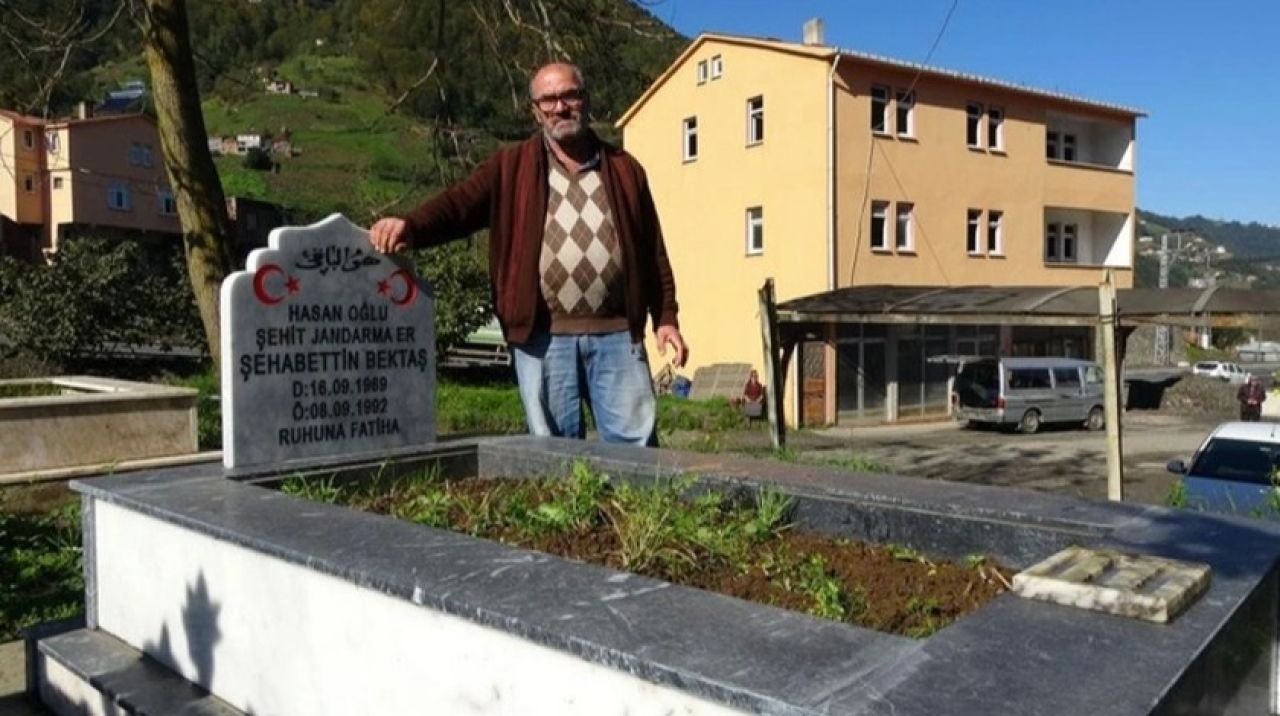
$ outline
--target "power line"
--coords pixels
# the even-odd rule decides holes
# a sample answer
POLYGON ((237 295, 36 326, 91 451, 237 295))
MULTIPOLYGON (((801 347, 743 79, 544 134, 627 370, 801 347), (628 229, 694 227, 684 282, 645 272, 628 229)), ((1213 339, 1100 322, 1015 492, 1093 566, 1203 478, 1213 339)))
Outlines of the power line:
MULTIPOLYGON (((859 206, 859 215, 854 236, 853 257, 849 278, 851 283, 856 273, 863 227, 869 200, 869 193, 875 148, 878 143, 876 134, 872 133, 870 137, 864 173, 865 179, 859 206)), ((912 105, 914 109, 914 91, 917 84, 938 46, 960 1, 954 0, 951 5, 929 48, 924 59, 917 68, 915 75, 904 94, 912 98, 912 105)), ((904 199, 910 199, 903 190, 904 199)), ((890 169, 897 181, 896 173, 890 169)), ((900 189, 902 185, 898 182, 900 189)))

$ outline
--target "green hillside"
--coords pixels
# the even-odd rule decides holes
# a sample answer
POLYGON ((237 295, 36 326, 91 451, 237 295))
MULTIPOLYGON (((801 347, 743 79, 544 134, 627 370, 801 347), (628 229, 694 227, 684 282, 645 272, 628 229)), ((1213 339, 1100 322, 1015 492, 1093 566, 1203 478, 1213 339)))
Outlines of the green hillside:
POLYGON ((1157 237, 1165 233, 1186 232, 1201 236, 1212 243, 1224 246, 1235 256, 1246 259, 1280 259, 1280 228, 1269 226, 1254 222, 1247 223, 1212 219, 1198 215, 1181 218, 1161 215, 1151 212, 1139 210, 1140 230, 1141 234, 1157 237))
POLYGON ((234 102, 216 96, 203 102, 206 127, 211 136, 258 132, 274 135, 288 132, 297 156, 277 158, 278 171, 247 169, 243 157, 227 156, 216 158, 226 194, 271 201, 287 206, 296 217, 308 221, 338 210, 359 221, 396 209, 406 201, 418 200, 427 188, 438 183, 437 159, 429 124, 398 113, 386 113, 387 99, 364 81, 353 58, 298 55, 281 66, 280 74, 293 78, 298 87, 323 87, 321 96, 257 94, 234 102))

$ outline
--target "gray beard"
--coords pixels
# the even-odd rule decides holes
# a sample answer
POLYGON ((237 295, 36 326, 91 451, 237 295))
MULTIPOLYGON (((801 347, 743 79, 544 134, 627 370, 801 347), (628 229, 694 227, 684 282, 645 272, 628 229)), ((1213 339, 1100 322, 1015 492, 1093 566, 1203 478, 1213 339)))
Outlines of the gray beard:
POLYGON ((552 140, 559 141, 580 137, 585 133, 585 124, 580 121, 569 120, 558 124, 556 128, 545 130, 545 134, 552 140))

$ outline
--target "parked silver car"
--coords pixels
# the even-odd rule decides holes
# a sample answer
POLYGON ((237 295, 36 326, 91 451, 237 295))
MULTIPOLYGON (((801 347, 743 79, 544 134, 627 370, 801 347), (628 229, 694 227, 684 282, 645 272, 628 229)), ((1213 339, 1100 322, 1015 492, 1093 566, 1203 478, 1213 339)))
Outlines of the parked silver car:
POLYGON ((1102 371, 1096 363, 1079 359, 1044 357, 1004 357, 981 359, 964 363, 956 375, 952 397, 953 417, 971 424, 1016 427, 1021 433, 1035 433, 1045 423, 1078 423, 1091 430, 1104 428, 1102 371))
POLYGON ((1242 384, 1247 382, 1251 374, 1244 370, 1236 363, 1223 361, 1202 361, 1195 364, 1192 371, 1194 375, 1216 378, 1232 384, 1242 384))

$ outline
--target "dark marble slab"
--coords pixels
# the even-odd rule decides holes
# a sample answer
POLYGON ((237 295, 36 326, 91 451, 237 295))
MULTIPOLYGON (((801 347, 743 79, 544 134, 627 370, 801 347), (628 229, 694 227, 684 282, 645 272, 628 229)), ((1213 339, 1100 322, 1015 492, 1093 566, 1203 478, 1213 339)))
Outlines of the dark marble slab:
MULTIPOLYGON (((1259 673, 1268 678, 1275 623, 1275 588, 1272 569, 1280 550, 1280 529, 1264 523, 1027 492, 712 455, 700 455, 543 438, 515 437, 448 444, 395 456, 405 462, 472 451, 480 475, 517 477, 554 471, 573 459, 586 459, 611 474, 640 480, 692 474, 733 490, 772 484, 797 497, 797 518, 807 526, 838 534, 897 542, 940 554, 986 553, 1023 567, 1068 544, 1111 547, 1209 563, 1214 569, 1212 586, 1202 599, 1170 625, 1153 624, 1006 596, 925 640, 909 640, 377 516, 299 500, 249 483, 262 477, 209 466, 80 480, 74 487, 91 498, 105 500, 489 626, 751 712, 778 714, 1122 714, 1200 712, 1205 704, 1236 705, 1257 698, 1259 673)), ((381 462, 367 457, 345 461, 352 470, 381 462)), ((336 469, 331 461, 290 468, 320 471, 336 469)))
POLYGON ((39 649, 44 656, 58 662, 89 684, 102 695, 100 704, 79 704, 88 714, 110 704, 126 713, 144 716, 245 716, 237 710, 115 638, 98 631, 83 629, 39 640, 39 649))

